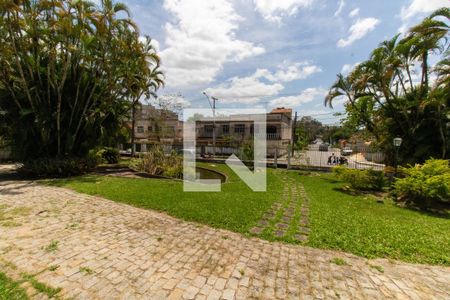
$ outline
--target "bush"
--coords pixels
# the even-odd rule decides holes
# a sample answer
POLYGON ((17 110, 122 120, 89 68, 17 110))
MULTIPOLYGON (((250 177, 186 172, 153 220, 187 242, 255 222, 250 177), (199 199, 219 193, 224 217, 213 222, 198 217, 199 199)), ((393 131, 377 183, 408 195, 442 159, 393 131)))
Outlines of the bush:
POLYGON ((117 149, 108 147, 105 147, 101 148, 96 148, 89 151, 89 156, 97 161, 98 164, 103 163, 111 164, 115 164, 119 162, 120 156, 119 152, 117 149))
POLYGON ((119 162, 120 156, 118 149, 106 147, 99 151, 100 153, 100 155, 103 161, 109 164, 115 164, 119 162))
POLYGON ((333 168, 333 172, 337 177, 350 185, 353 189, 360 190, 372 190, 381 191, 385 184, 385 180, 383 172, 371 169, 363 170, 351 169, 344 166, 337 166, 333 168))
POLYGON ((406 177, 397 179, 395 183, 393 192, 397 197, 398 200, 410 203, 411 202, 423 207, 429 207, 432 202, 437 201, 448 203, 450 203, 450 169, 448 160, 430 159, 421 165, 417 164, 414 166, 404 167, 400 168, 401 173, 406 177))
POLYGON ((63 177, 74 176, 84 174, 92 170, 96 166, 98 162, 95 157, 90 156, 85 158, 45 158, 24 162, 23 166, 19 170, 19 172, 26 176, 37 177, 63 177))
POLYGON ((134 161, 131 167, 139 171, 158 176, 163 176, 175 178, 183 178, 183 161, 182 156, 177 154, 173 151, 171 154, 167 155, 160 146, 156 146, 151 149, 139 159, 134 161))

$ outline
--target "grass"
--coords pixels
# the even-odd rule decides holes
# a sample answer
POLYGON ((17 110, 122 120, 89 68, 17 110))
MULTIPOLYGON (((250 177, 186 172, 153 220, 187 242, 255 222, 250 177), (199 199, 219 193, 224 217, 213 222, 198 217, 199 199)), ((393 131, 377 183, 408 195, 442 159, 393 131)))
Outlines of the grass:
POLYGON ((79 269, 81 273, 83 273, 87 275, 90 275, 94 273, 93 270, 88 267, 80 267, 80 269, 79 269))
POLYGON ((179 181, 160 179, 143 179, 122 178, 106 176, 85 176, 66 179, 60 179, 45 181, 45 183, 70 188, 80 192, 92 195, 99 195, 108 199, 144 208, 148 208, 166 212, 171 215, 185 220, 198 222, 219 228, 227 229, 238 232, 245 233, 258 222, 262 215, 279 196, 283 188, 283 182, 273 169, 268 171, 268 192, 254 192, 224 165, 198 164, 205 167, 226 173, 228 177, 228 181, 222 185, 222 192, 218 193, 198 192, 183 192, 183 183, 179 181))
POLYGON ((58 243, 60 242, 52 240, 45 248, 44 246, 44 250, 47 252, 53 252, 57 250, 58 248, 58 243))
POLYGON ((21 300, 29 299, 24 289, 19 285, 20 283, 12 280, 12 279, 8 277, 2 272, 0 272, 0 299, 21 300))
MULTIPOLYGON (((162 179, 137 179, 102 176, 87 176, 47 181, 44 183, 70 188, 80 192, 104 197, 116 201, 144 208, 159 210, 184 220, 193 221, 246 234, 261 218, 268 209, 282 194, 283 186, 290 183, 283 179, 287 176, 293 178, 296 183, 302 182, 310 199, 310 233, 307 245, 318 248, 341 250, 369 258, 383 257, 418 263, 450 265, 450 222, 448 218, 439 217, 395 206, 390 200, 385 200, 380 204, 374 196, 357 196, 346 194, 339 190, 344 184, 334 179, 333 174, 312 174, 308 176, 298 171, 268 170, 268 191, 264 193, 251 191, 239 178, 224 165, 201 164, 202 167, 208 167, 227 174, 229 181, 222 185, 222 193, 190 192, 183 192, 182 182, 162 179)), ((275 240, 272 236, 261 234, 264 239, 275 240)), ((285 242, 294 242, 289 239, 280 239, 285 242)))
POLYGON ((61 290, 61 288, 54 288, 47 285, 37 280, 34 276, 27 274, 23 274, 22 277, 24 280, 30 282, 34 289, 41 293, 42 293, 46 294, 48 298, 55 298, 57 295, 61 290))
POLYGON ((450 265, 450 219, 431 215, 421 212, 398 207, 390 200, 386 199, 380 204, 374 196, 351 196, 339 190, 344 184, 335 180, 332 174, 322 174, 318 176, 303 176, 298 173, 294 172, 289 174, 303 183, 306 191, 311 199, 310 209, 311 229, 308 245, 312 247, 343 250, 363 257, 372 258, 382 257, 396 259, 416 263, 450 265))
POLYGON ((347 265, 347 263, 344 259, 340 258, 334 258, 330 260, 330 262, 340 266, 347 265))

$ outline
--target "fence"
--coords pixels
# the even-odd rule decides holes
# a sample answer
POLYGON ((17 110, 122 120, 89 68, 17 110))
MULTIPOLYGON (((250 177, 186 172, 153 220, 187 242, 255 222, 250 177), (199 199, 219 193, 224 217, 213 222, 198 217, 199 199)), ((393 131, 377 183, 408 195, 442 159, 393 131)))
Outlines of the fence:
MULTIPOLYGON (((330 169, 337 165, 344 165, 350 168, 359 169, 366 169, 383 170, 385 166, 383 163, 385 155, 381 152, 364 146, 356 146, 343 149, 332 147, 325 147, 317 145, 309 145, 305 150, 290 152, 288 145, 281 147, 268 147, 266 162, 269 166, 283 166, 304 169, 330 169)), ((248 155, 249 150, 242 147, 220 146, 202 146, 197 145, 196 150, 197 157, 207 160, 224 160, 232 154, 242 157, 244 152, 248 155)), ((166 153, 173 151, 178 153, 182 153, 183 149, 182 145, 176 145, 165 144, 161 145, 166 153)), ((146 149, 152 149, 149 145, 146 149)))

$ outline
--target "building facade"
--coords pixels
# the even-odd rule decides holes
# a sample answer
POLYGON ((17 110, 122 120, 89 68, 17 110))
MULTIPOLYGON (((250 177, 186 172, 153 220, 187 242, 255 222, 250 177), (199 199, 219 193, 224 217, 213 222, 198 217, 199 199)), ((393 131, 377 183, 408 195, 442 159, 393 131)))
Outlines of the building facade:
MULTIPOLYGON (((178 118, 177 114, 171 111, 167 110, 158 109, 151 105, 142 105, 135 113, 135 125, 134 129, 135 139, 135 148, 136 152, 146 152, 148 148, 155 144, 170 145, 182 145, 182 123, 178 118)), ((131 120, 129 125, 131 128, 131 120)))
POLYGON ((225 117, 218 117, 214 118, 210 117, 201 118, 196 120, 196 139, 197 147, 201 147, 201 152, 207 154, 213 152, 213 133, 215 130, 216 146, 216 152, 226 154, 234 152, 244 144, 249 142, 253 142, 253 136, 258 135, 266 138, 268 156, 280 155, 284 155, 287 151, 292 139, 292 109, 282 107, 274 109, 266 115, 266 132, 261 132, 258 128, 254 126, 253 122, 248 115, 232 115, 225 117))

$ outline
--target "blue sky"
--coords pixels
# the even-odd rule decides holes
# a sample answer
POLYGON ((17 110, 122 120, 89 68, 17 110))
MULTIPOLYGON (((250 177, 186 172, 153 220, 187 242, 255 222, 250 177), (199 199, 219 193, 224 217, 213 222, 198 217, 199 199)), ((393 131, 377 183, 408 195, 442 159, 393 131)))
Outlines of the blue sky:
POLYGON ((375 1, 359 0, 157 0, 122 0, 130 8, 133 18, 140 28, 142 35, 150 35, 154 40, 162 59, 162 67, 166 77, 166 87, 159 91, 159 95, 182 94, 186 105, 192 108, 209 107, 203 91, 219 99, 218 108, 271 108, 279 106, 291 107, 301 115, 311 115, 327 124, 336 123, 337 119, 331 113, 343 111, 343 103, 336 103, 334 110, 323 107, 324 94, 339 72, 348 72, 352 66, 366 59, 372 50, 382 41, 389 38, 416 23, 436 8, 450 5, 450 0, 381 0, 375 1))

